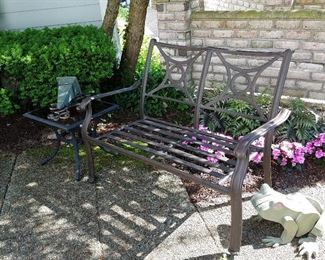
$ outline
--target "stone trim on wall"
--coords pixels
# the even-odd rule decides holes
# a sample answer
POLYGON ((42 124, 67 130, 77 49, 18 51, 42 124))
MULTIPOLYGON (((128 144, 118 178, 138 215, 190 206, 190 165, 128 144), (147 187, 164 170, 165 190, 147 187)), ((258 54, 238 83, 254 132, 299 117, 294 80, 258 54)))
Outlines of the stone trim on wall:
POLYGON ((310 9, 315 10, 324 9, 325 7, 325 0, 295 0, 294 3, 293 8, 296 9, 310 9))
POLYGON ((223 11, 246 10, 286 10, 291 9, 292 1, 293 0, 278 0, 274 1, 266 0, 204 0, 204 10, 207 11, 223 11))
POLYGON ((279 11, 280 10, 274 11, 266 11, 249 10, 245 11, 226 11, 222 12, 218 11, 201 11, 193 12, 192 17, 193 20, 210 20, 233 19, 264 19, 262 20, 269 19, 275 19, 280 20, 278 19, 284 20, 282 19, 288 20, 297 19, 320 20, 325 20, 325 10, 301 10, 279 11))
POLYGON ((308 9, 317 10, 325 8, 325 0, 270 0, 211 0, 201 0, 204 4, 204 9, 202 10, 209 11, 223 11, 246 10, 269 10, 267 11, 275 10, 279 10, 302 9, 308 9))

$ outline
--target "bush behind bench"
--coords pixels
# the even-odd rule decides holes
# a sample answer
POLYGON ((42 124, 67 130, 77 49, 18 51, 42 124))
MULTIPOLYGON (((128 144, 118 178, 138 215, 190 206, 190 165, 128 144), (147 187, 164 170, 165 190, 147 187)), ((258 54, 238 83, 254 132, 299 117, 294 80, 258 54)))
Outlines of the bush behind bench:
POLYGON ((98 91, 100 82, 105 79, 112 76, 115 62, 115 50, 112 44, 102 30, 93 26, 70 26, 51 29, 47 28, 38 30, 34 29, 29 29, 22 31, 0 31, 0 115, 7 115, 13 113, 21 108, 24 109, 32 107, 43 107, 56 100, 57 90, 57 86, 56 77, 63 76, 77 76, 82 88, 83 92, 89 92, 98 91))

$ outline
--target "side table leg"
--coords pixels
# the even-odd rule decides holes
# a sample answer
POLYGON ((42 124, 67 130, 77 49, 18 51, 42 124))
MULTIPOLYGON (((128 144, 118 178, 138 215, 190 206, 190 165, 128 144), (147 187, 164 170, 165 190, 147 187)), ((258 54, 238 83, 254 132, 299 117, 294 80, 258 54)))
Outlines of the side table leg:
POLYGON ((60 139, 57 139, 56 146, 54 150, 51 155, 47 158, 41 161, 41 164, 42 166, 46 164, 54 158, 57 154, 60 148, 60 143, 61 143, 60 139))
POLYGON ((78 181, 80 181, 81 177, 80 176, 80 165, 79 150, 79 146, 77 138, 72 133, 72 137, 71 141, 73 146, 74 152, 75 169, 75 179, 78 181))

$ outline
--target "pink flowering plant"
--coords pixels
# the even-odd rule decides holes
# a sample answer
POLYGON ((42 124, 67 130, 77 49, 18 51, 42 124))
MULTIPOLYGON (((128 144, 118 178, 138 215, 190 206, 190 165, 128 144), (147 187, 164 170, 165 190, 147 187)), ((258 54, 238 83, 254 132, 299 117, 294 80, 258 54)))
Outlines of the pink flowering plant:
POLYGON ((290 168, 295 167, 299 168, 304 164, 305 160, 306 149, 301 143, 295 142, 283 141, 275 145, 274 143, 272 146, 272 158, 276 163, 277 161, 278 165, 290 168))
MULTIPOLYGON (((325 133, 319 133, 311 140, 304 145, 298 142, 292 142, 285 140, 278 143, 272 145, 272 160, 277 164, 287 169, 293 168, 300 169, 304 163, 306 158, 313 158, 320 159, 325 157, 325 133)), ((202 140, 202 144, 197 148, 205 152, 212 155, 207 155, 207 160, 216 163, 220 160, 226 160, 228 159, 225 152, 221 151, 218 151, 218 147, 222 147, 224 149, 228 149, 218 144, 206 140, 202 140)), ((250 155, 250 161, 258 164, 262 162, 263 154, 262 152, 252 152, 250 155)), ((259 147, 264 147, 264 137, 261 137, 253 143, 254 146, 259 147)), ((203 132, 209 132, 208 128, 200 124, 199 130, 203 132)), ((234 139, 230 136, 224 135, 219 133, 215 133, 224 138, 232 140, 234 139)), ((195 137, 192 137, 193 141, 195 139, 195 137)))
POLYGON ((311 156, 313 156, 318 159, 325 157, 325 133, 321 133, 317 135, 316 138, 306 143, 306 146, 305 146, 307 154, 311 156))

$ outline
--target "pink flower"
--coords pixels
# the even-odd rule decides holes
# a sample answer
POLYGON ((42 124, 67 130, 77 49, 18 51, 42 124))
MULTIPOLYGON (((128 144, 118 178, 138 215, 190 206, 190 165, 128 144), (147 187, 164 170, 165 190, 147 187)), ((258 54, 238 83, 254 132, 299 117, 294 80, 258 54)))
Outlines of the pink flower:
POLYGON ((265 138, 263 137, 258 138, 260 139, 255 140, 252 144, 258 147, 264 147, 265 138))
POLYGON ((292 161, 292 165, 294 163, 303 164, 305 160, 304 156, 298 155, 299 156, 294 156, 293 160, 292 161))
POLYGON ((287 157, 291 159, 295 158, 294 157, 294 151, 292 150, 288 150, 286 154, 287 157))
POLYGON ((216 163, 218 162, 218 159, 214 157, 210 156, 209 157, 208 155, 207 160, 211 162, 216 163))
POLYGON ((286 166, 288 162, 286 158, 283 158, 280 164, 282 166, 286 166))
POLYGON ((293 143, 287 141, 283 141, 279 144, 279 148, 284 154, 284 155, 291 159, 292 159, 294 155, 294 150, 293 152, 294 147, 293 143))
POLYGON ((320 133, 318 137, 319 137, 320 141, 324 144, 325 144, 325 133, 320 133))
POLYGON ((261 163, 263 155, 263 153, 255 152, 254 152, 250 154, 250 160, 258 164, 259 163, 261 163))
POLYGON ((325 157, 325 152, 320 149, 317 149, 316 153, 315 151, 315 157, 319 159, 323 157, 325 157))
POLYGON ((204 127, 203 125, 199 125, 199 131, 206 132, 208 129, 208 127, 204 127))
POLYGON ((305 148, 306 148, 306 152, 309 154, 311 154, 315 151, 314 150, 313 142, 307 142, 305 148))
POLYGON ((314 146, 319 147, 323 146, 322 145, 322 144, 321 140, 316 139, 314 142, 314 146))
POLYGON ((200 145, 200 150, 203 151, 210 153, 213 153, 214 152, 212 148, 211 150, 210 148, 203 145, 200 145))
POLYGON ((281 151, 277 148, 273 148, 275 149, 272 149, 272 154, 274 159, 277 160, 280 155, 281 155, 281 151))
POLYGON ((225 153, 221 151, 216 151, 215 154, 216 155, 218 159, 226 158, 225 153))

